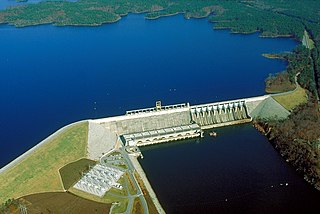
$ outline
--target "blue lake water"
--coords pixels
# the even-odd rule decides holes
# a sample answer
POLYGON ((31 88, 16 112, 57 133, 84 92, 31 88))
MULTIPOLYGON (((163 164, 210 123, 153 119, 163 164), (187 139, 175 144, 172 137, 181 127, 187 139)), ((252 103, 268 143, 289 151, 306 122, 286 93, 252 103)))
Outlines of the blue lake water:
POLYGON ((152 21, 144 19, 142 15, 130 15, 117 23, 96 28, 76 27, 57 27, 48 25, 18 29, 5 25, 0 25, 0 64, 1 72, 0 85, 1 97, 0 116, 1 120, 0 151, 0 165, 2 166, 59 128, 71 122, 87 118, 103 117, 123 113, 129 109, 152 106, 156 100, 162 100, 164 104, 187 102, 194 104, 264 94, 264 80, 269 73, 279 72, 285 68, 286 62, 267 59, 260 55, 266 53, 292 50, 297 43, 289 39, 258 39, 258 34, 246 35, 232 35, 227 31, 214 31, 206 20, 186 20, 181 16, 170 17, 152 21))
MULTIPOLYGON (((58 27, 47 25, 17 29, 7 25, 0 25, 0 119, 0 166, 3 166, 61 127, 69 123, 83 119, 104 117, 119 114, 123 114, 126 110, 153 106, 156 100, 162 100, 164 104, 187 102, 194 104, 246 97, 264 94, 264 79, 270 74, 285 70, 286 62, 267 59, 260 54, 287 51, 292 50, 298 43, 290 39, 261 39, 258 34, 242 35, 233 35, 226 31, 214 31, 206 19, 196 19, 186 20, 181 16, 168 17, 157 20, 145 20, 142 15, 129 15, 117 23, 98 27, 58 27)), ((259 135, 254 142, 270 146, 253 128, 249 126, 247 134, 251 136, 259 135)), ((159 190, 160 201, 165 203, 169 210, 175 209, 165 198, 167 189, 159 190)), ((284 164, 269 147, 263 154, 267 155, 271 152, 275 160, 283 168, 284 164)), ((150 181, 164 188, 160 181, 154 180, 157 171, 150 170, 150 181)), ((237 133, 226 133, 225 135, 231 137, 228 141, 237 139, 237 133)), ((155 168, 161 172, 167 166, 156 164, 155 168)), ((277 179, 264 183, 268 185, 276 184, 277 179)), ((150 166, 142 162, 148 175, 150 166)), ((147 162, 149 155, 151 149, 145 153, 147 162)), ((254 155, 253 146, 249 155, 254 155)), ((178 171, 175 176, 181 180, 178 171)), ((192 143, 189 145, 209 145, 192 143)), ((171 148, 174 152, 179 146, 171 148)), ((233 146, 227 150, 234 151, 233 146)), ((242 128, 234 128, 240 132, 242 128)))

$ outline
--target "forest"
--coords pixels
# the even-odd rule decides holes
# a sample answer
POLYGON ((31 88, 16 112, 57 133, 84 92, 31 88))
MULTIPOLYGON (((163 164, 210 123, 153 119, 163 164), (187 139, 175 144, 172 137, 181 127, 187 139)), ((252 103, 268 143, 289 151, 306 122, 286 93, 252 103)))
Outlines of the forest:
POLYGON ((320 123, 320 113, 318 110, 318 104, 314 99, 310 99, 308 103, 299 106, 295 108, 287 120, 281 121, 275 120, 269 121, 259 120, 255 121, 255 126, 262 127, 269 139, 279 151, 282 156, 297 169, 297 171, 303 175, 306 180, 320 190, 320 135, 319 131, 320 123))
POLYGON ((298 39, 302 38, 304 29, 309 30, 315 40, 319 40, 319 4, 317 1, 309 0, 302 1, 296 0, 285 0, 281 1, 273 0, 253 0, 249 1, 231 0, 78 0, 77 2, 55 1, 51 1, 14 7, 0 12, 0 23, 7 23, 22 27, 31 25, 51 23, 58 25, 97 25, 117 21, 123 16, 129 13, 146 13, 146 18, 152 19, 175 14, 182 13, 187 18, 197 18, 208 17, 209 21, 214 22, 214 28, 218 29, 225 28, 231 29, 232 32, 249 33, 258 31, 261 32, 261 36, 292 36, 298 39))

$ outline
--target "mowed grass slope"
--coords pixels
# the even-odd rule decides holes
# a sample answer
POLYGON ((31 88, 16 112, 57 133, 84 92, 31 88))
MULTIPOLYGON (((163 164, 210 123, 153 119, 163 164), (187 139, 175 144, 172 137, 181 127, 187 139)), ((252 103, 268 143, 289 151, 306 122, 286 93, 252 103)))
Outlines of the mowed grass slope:
POLYGON ((86 157, 87 149, 86 151, 88 131, 88 122, 83 122, 69 127, 63 132, 56 136, 49 142, 37 149, 31 154, 25 158, 16 165, 0 175, 0 204, 11 198, 17 198, 29 194, 41 192, 63 191, 63 188, 58 169, 73 161, 86 157))
POLYGON ((297 106, 303 103, 306 103, 308 98, 307 99, 307 95, 304 89, 299 86, 298 86, 297 90, 292 93, 283 95, 275 96, 272 97, 285 108, 290 111, 297 106))

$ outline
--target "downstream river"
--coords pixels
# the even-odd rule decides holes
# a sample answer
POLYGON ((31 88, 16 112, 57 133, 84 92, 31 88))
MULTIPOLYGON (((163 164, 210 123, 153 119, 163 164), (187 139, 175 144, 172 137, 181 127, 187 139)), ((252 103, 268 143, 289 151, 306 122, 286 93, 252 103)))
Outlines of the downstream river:
MULTIPOLYGON (((118 23, 96 27, 57 27, 50 25, 37 26, 19 29, 6 25, 0 25, 0 127, 0 168, 36 144, 59 128, 69 123, 83 119, 94 118, 123 114, 126 110, 154 106, 156 100, 162 100, 165 105, 186 102, 194 104, 246 97, 264 94, 264 79, 271 73, 282 71, 286 65, 284 61, 266 59, 260 54, 290 51, 298 44, 292 39, 261 39, 258 34, 242 35, 234 35, 226 31, 214 31, 206 19, 197 19, 185 20, 181 15, 153 20, 145 20, 142 15, 130 14, 118 23)), ((204 138, 199 143, 192 141, 142 149, 145 156, 142 164, 163 205, 168 211, 187 210, 195 203, 222 209, 230 204, 236 208, 243 204, 252 210, 265 205, 267 210, 282 204, 284 209, 296 204, 294 197, 304 197, 299 200, 304 206, 310 205, 314 197, 312 189, 288 166, 282 160, 265 139, 249 125, 219 129, 219 138, 204 138), (278 186, 287 182, 288 186, 278 186)))
POLYGON ((218 134, 216 138, 208 136, 202 139, 173 143, 169 143, 157 146, 145 147, 141 148, 144 158, 140 162, 146 173, 160 202, 168 213, 286 213, 312 213, 319 205, 320 193, 304 181, 281 157, 274 149, 267 139, 254 129, 251 124, 237 126, 215 129, 218 134))

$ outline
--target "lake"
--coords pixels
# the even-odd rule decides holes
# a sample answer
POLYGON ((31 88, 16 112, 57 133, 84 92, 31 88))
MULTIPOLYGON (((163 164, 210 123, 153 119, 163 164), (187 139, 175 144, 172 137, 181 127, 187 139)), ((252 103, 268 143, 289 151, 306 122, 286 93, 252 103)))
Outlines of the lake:
POLYGON ((285 69, 286 63, 282 61, 266 59, 260 54, 293 50, 296 42, 289 39, 258 39, 258 34, 244 35, 232 35, 227 31, 214 31, 206 19, 185 20, 182 16, 168 17, 153 21, 144 19, 142 15, 129 15, 118 23, 99 27, 58 27, 47 25, 17 29, 6 25, 0 25, 0 60, 1 76, 0 81, 1 101, 0 112, 2 133, 0 137, 1 146, 0 166, 4 165, 61 127, 69 123, 83 119, 104 117, 112 115, 123 114, 125 110, 153 106, 156 100, 162 100, 165 105, 186 102, 195 104, 264 94, 264 80, 268 75, 285 69))
MULTIPOLYGON (((0 101, 1 132, 0 139, 0 166, 3 166, 64 125, 78 120, 123 114, 126 110, 154 106, 156 100, 161 100, 165 104, 188 102, 195 104, 260 95, 264 94, 264 79, 270 74, 285 70, 286 62, 264 58, 260 54, 290 51, 298 44, 295 40, 281 38, 273 39, 259 38, 259 34, 241 35, 234 35, 224 30, 215 31, 206 19, 197 19, 185 20, 181 15, 153 20, 145 20, 143 15, 130 14, 117 23, 98 27, 57 27, 50 25, 45 25, 18 29, 7 25, 0 25, 0 101)), ((291 168, 287 166, 263 137, 249 125, 220 129, 218 139, 202 139, 200 143, 193 142, 178 144, 163 145, 156 149, 151 147, 144 151, 145 158, 142 163, 164 207, 174 211, 178 205, 190 204, 190 197, 196 196, 206 204, 206 194, 215 195, 213 199, 209 196, 208 201, 214 202, 230 198, 229 194, 235 190, 239 197, 253 188, 257 191, 289 180, 291 190, 297 194, 310 190, 291 168), (169 200, 177 194, 168 196, 171 186, 164 186, 157 176, 160 172, 173 173, 170 178, 177 178, 173 183, 182 182, 194 184, 196 190, 200 189, 195 181, 203 177, 202 173, 209 176, 204 184, 208 192, 201 190, 195 194, 185 195, 191 191, 177 193, 181 198, 173 205, 169 200), (173 168, 168 167, 167 161, 156 163, 153 158, 162 156, 169 151, 177 160, 181 160, 179 166, 189 171, 189 161, 183 155, 185 150, 194 151, 194 146, 198 150, 191 159, 193 164, 200 162, 200 168, 193 166, 188 174, 183 176, 173 168), (217 154, 227 154, 231 160, 230 165, 225 165, 225 175, 216 169, 217 154), (240 164, 231 164, 242 158, 238 152, 244 156, 253 157, 246 164, 251 161, 258 165, 245 168, 240 164), (283 177, 276 176, 263 180, 268 173, 265 168, 257 177, 256 170, 266 167, 275 175, 279 169, 285 170, 283 177), (230 186, 226 185, 228 195, 223 188, 217 190, 215 185, 220 186, 225 177, 231 177, 230 186), (249 148, 243 151, 236 148, 243 144, 249 148), (235 143, 241 134, 245 136, 241 143, 235 143), (293 188, 296 182, 302 182, 302 187, 293 188), (211 156, 208 152, 201 156, 204 149, 214 152, 211 156), (250 182, 255 178, 251 187, 245 181, 246 177, 250 182), (261 159, 260 155, 265 155, 268 159, 261 159), (220 145, 220 151, 214 148, 220 145), (207 164, 212 161, 215 165, 207 164)), ((277 196, 281 201, 285 198, 281 192, 277 196)), ((226 161, 225 157, 221 157, 220 163, 226 161)))

